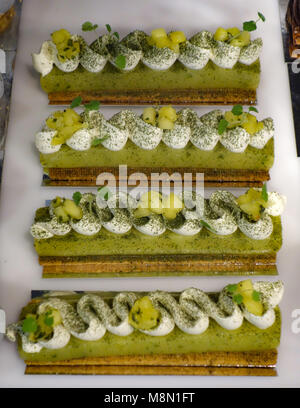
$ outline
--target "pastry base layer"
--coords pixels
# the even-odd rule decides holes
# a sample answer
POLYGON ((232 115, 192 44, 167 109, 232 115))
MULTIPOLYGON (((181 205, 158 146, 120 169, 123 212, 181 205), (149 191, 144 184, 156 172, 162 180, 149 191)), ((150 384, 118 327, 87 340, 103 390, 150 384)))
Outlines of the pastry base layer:
POLYGON ((147 255, 133 256, 104 256, 61 257, 43 256, 39 257, 39 262, 43 267, 43 278, 66 278, 135 277, 160 276, 191 276, 234 275, 238 276, 245 275, 277 275, 276 259, 276 255, 250 255, 246 256, 238 255, 226 255, 222 256, 218 255, 175 255, 151 256, 147 255))
POLYGON ((114 175, 118 187, 122 182, 132 186, 141 185, 141 180, 132 182, 138 178, 132 179, 137 173, 141 173, 146 176, 147 181, 142 181, 142 185, 149 186, 154 182, 163 183, 163 180, 167 181, 170 180, 174 183, 178 182, 182 183, 184 181, 194 187, 202 180, 197 178, 197 174, 204 173, 204 185, 208 187, 261 187, 270 177, 269 172, 261 170, 238 170, 216 169, 194 168, 187 168, 179 167, 175 168, 155 167, 151 168, 127 167, 127 177, 123 178, 119 173, 119 168, 113 167, 89 167, 87 168, 48 168, 49 179, 45 180, 45 185, 54 186, 95 186, 103 185, 108 181, 99 177, 100 174, 107 173, 114 175), (187 180, 184 176, 189 173, 192 177, 187 180), (166 179, 166 174, 171 177, 166 179), (164 179, 161 178, 164 173, 164 179))
POLYGON ((173 354, 142 355, 120 356, 113 356, 97 358, 86 358, 62 361, 58 362, 42 362, 26 361, 26 374, 62 374, 111 375, 195 375, 252 376, 276 376, 277 350, 266 350, 268 351, 248 352, 216 352, 173 354))
POLYGON ((208 89, 172 89, 168 90, 164 89, 159 90, 155 89, 133 90, 121 91, 105 90, 97 92, 96 91, 54 92, 50 92, 48 95, 50 105, 69 105, 78 96, 82 96, 82 103, 87 103, 92 100, 96 100, 105 105, 131 106, 142 105, 161 105, 165 104, 180 105, 233 105, 238 104, 249 105, 253 105, 257 104, 257 100, 256 91, 251 89, 225 88, 208 89))

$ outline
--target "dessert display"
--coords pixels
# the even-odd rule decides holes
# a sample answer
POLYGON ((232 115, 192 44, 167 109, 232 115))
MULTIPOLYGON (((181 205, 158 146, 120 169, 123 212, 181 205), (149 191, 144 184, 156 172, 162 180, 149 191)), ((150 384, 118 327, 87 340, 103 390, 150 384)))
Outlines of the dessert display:
MULTIPOLYGON (((219 27, 214 33, 203 29, 188 39, 183 31, 172 31, 168 33, 162 28, 155 29, 149 34, 139 30, 132 31, 121 40, 119 34, 106 25, 107 33, 98 37, 89 45, 81 35, 74 35, 64 29, 53 32, 50 39, 44 42, 39 53, 33 53, 33 66, 41 75, 41 86, 48 95, 50 104, 68 104, 79 94, 86 103, 93 99, 109 104, 190 104, 254 104, 256 100, 256 91, 260 78, 260 66, 259 57, 262 47, 262 38, 251 39, 251 34, 256 28, 256 21, 244 22, 242 29, 236 27, 226 28, 219 27)), ((82 31, 97 31, 98 25, 87 22, 82 25, 82 31)), ((259 19, 264 21, 264 17, 259 12, 259 19)))
POLYGON ((143 193, 135 197, 124 192, 112 193, 105 186, 96 194, 75 192, 72 199, 57 197, 51 201, 50 205, 37 209, 31 233, 34 239, 34 246, 43 269, 43 277, 80 277, 194 275, 237 274, 276 274, 276 255, 282 244, 281 222, 280 215, 283 211, 286 199, 275 192, 267 192, 265 184, 263 188, 252 188, 238 197, 227 191, 221 190, 212 193, 210 197, 205 199, 196 191, 184 191, 179 194, 165 194, 152 190, 143 193))
POLYGON ((191 173, 195 183, 196 173, 204 173, 204 182, 211 186, 261 186, 269 177, 269 172, 274 160, 274 125, 272 117, 259 120, 256 115, 258 111, 254 106, 244 110, 241 105, 236 105, 230 110, 223 111, 216 109, 200 116, 191 108, 186 108, 176 111, 172 106, 156 107, 146 107, 141 116, 128 109, 120 111, 107 120, 98 109, 99 105, 95 100, 85 106, 81 113, 75 112, 75 107, 83 101, 78 97, 70 106, 74 107, 52 113, 46 120, 42 128, 35 136, 35 144, 40 154, 40 161, 47 176, 47 185, 97 185, 99 174, 108 173, 113 174, 118 182, 123 178, 119 173, 119 165, 127 165, 127 178, 138 172, 145 174, 149 181, 153 173, 179 174, 183 179, 185 173, 191 173))
POLYGON ((228 285, 218 293, 207 293, 197 288, 189 288, 179 293, 156 291, 148 293, 136 292, 109 293, 105 292, 49 292, 32 299, 23 309, 18 322, 7 327, 6 335, 10 341, 18 341, 19 354, 26 364, 26 374, 97 374, 196 375, 241 375, 272 376, 276 375, 277 348, 280 342, 281 326, 280 312, 278 305, 283 295, 283 282, 256 281, 246 280, 235 284, 228 285))
POLYGON ((291 58, 300 58, 300 5, 298 0, 290 0, 288 5, 286 17, 286 21, 287 27, 289 34, 289 50, 291 58))

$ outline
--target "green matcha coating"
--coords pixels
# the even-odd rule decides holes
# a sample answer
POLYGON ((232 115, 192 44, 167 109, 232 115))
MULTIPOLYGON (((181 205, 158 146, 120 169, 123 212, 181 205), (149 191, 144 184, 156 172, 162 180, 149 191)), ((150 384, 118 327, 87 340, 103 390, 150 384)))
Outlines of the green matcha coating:
POLYGON ((55 92, 78 91, 90 91, 113 90, 121 91, 134 90, 161 89, 177 89, 232 88, 256 90, 258 86, 260 78, 260 62, 258 60, 249 66, 237 62, 232 69, 220 68, 210 60, 202 70, 194 70, 187 68, 177 61, 167 70, 160 71, 156 71, 147 67, 140 62, 134 70, 127 72, 121 72, 111 64, 106 64, 103 70, 98 73, 93 73, 86 71, 83 67, 79 66, 75 71, 67 73, 60 70, 55 66, 50 73, 40 79, 41 85, 43 90, 48 93, 55 92))
POLYGON ((192 167, 212 169, 232 169, 255 170, 268 170, 272 167, 274 160, 274 140, 272 137, 263 149, 257 149, 250 146, 242 153, 232 153, 219 142, 213 150, 209 151, 201 150, 189 142, 185 148, 181 149, 174 149, 161 142, 154 150, 143 150, 132 142, 128 140, 125 148, 119 151, 111 151, 100 145, 96 147, 92 147, 86 151, 78 151, 73 149, 66 145, 62 145, 58 152, 49 154, 40 154, 40 161, 46 172, 48 168, 100 167, 117 167, 121 164, 127 164, 128 167, 192 167))
POLYGON ((102 228, 99 233, 92 236, 80 235, 73 230, 69 233, 63 236, 55 236, 48 239, 34 240, 34 245, 37 252, 40 256, 76 256, 99 255, 143 255, 194 254, 212 254, 221 255, 234 254, 251 255, 257 254, 274 255, 280 248, 282 244, 282 230, 280 217, 271 217, 273 221, 273 232, 267 239, 261 240, 255 240, 248 237, 239 230, 228 236, 217 235, 204 228, 196 236, 186 236, 180 235, 168 230, 160 236, 149 236, 142 233, 133 228, 128 232, 124 234, 118 234, 112 233, 102 228))

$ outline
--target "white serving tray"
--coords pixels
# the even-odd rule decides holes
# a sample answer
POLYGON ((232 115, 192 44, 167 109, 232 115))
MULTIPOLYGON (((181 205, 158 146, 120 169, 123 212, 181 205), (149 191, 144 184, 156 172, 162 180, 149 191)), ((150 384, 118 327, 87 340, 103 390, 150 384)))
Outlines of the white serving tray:
MULTIPOLYGON (((72 194, 72 189, 61 189, 40 187, 42 172, 33 142, 35 133, 53 108, 47 107, 47 97, 40 89, 38 76, 33 72, 30 53, 38 51, 42 41, 48 39, 50 32, 63 27, 75 33, 79 31, 83 22, 88 21, 99 24, 102 34, 107 23, 122 36, 137 28, 147 31, 159 27, 185 31, 188 36, 202 29, 214 30, 219 26, 230 27, 241 26, 242 22, 256 18, 257 11, 261 11, 266 17, 266 24, 260 23, 255 36, 263 35, 264 47, 261 59, 262 75, 258 95, 258 108, 262 117, 273 116, 276 124, 276 158, 268 188, 285 194, 288 198, 287 208, 282 218, 284 243, 278 258, 280 277, 285 283, 286 293, 281 305, 283 317, 282 340, 279 351, 278 378, 192 377, 152 377, 124 377, 24 376, 24 363, 19 357, 15 345, 3 340, 0 345, 0 387, 133 387, 196 387, 241 386, 245 387, 280 386, 300 386, 300 334, 293 334, 291 327, 293 310, 300 309, 300 280, 299 276, 300 246, 300 162, 296 155, 287 70, 284 62, 280 29, 278 4, 276 0, 254 0, 250 1, 230 0, 211 0, 207 2, 196 0, 166 0, 162 1, 120 0, 107 1, 101 0, 54 0, 48 1, 26 0, 23 5, 18 52, 16 62, 2 183, 0 210, 0 305, 6 311, 8 323, 16 321, 20 310, 30 298, 30 289, 91 290, 147 290, 164 289, 176 291, 192 286, 199 287, 209 291, 221 289, 225 284, 236 282, 238 278, 213 277, 117 279, 87 280, 41 280, 41 272, 28 230, 33 218, 34 210, 43 204, 45 200, 59 194, 72 194)), ((104 108, 104 114, 109 117, 120 108, 104 108)), ((212 108, 201 107, 198 111, 203 113, 212 108)))

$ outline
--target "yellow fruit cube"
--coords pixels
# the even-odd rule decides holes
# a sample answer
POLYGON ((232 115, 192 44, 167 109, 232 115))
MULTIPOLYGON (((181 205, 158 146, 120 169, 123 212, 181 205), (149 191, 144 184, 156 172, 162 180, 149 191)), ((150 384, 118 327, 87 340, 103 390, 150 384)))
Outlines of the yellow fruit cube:
POLYGON ((176 44, 178 44, 182 43, 186 41, 186 37, 183 31, 174 31, 169 34, 169 37, 172 42, 176 44))
POLYGON ((167 36, 167 34, 164 28, 158 28, 151 31, 151 36, 155 41, 159 39, 160 38, 168 37, 167 36))
POLYGON ((71 35, 68 31, 64 29, 60 29, 52 33, 51 36, 52 40, 56 45, 62 43, 67 42, 69 38, 70 40, 71 35))
POLYGON ((257 132, 263 129, 264 128, 264 124, 261 120, 260 122, 257 122, 257 131, 256 129, 257 132))
POLYGON ((235 36, 239 34, 240 32, 239 28, 235 27, 231 27, 233 28, 228 28, 227 31, 231 36, 235 36))
POLYGON ((137 218, 147 217, 152 214, 151 213, 151 212, 149 208, 144 208, 140 206, 139 206, 135 209, 134 214, 134 216, 137 218))
POLYGON ((228 34, 227 30, 223 29, 225 28, 219 27, 216 31, 214 35, 214 39, 218 41, 226 41, 228 38, 228 34))
POLYGON ((149 108, 145 108, 143 112, 143 120, 147 123, 152 124, 154 126, 156 123, 156 110, 152 107, 147 107, 149 108))
POLYGON ((248 113, 247 116, 247 121, 255 123, 257 123, 257 119, 255 115, 248 113))
POLYGON ((244 297, 243 303, 245 307, 248 311, 249 312, 257 316, 262 316, 264 311, 264 309, 263 305, 260 301, 256 301, 251 297, 244 297))
POLYGON ((56 146, 64 143, 65 141, 65 140, 64 136, 60 135, 61 134, 57 134, 52 138, 51 143, 52 146, 56 146))
POLYGON ((248 121, 246 122, 241 126, 251 135, 255 133, 256 133, 257 129, 257 123, 255 122, 250 122, 248 121))
POLYGON ((152 212, 158 214, 162 214, 163 210, 162 201, 162 197, 160 193, 155 191, 152 191, 148 193, 149 207, 152 212))
POLYGON ((149 330, 154 329, 158 325, 160 318, 161 314, 160 314, 159 310, 155 309, 149 297, 145 296, 136 301, 133 306, 129 313, 129 323, 137 329, 144 330, 149 330))
POLYGON ((69 220, 69 216, 66 212, 62 206, 57 206, 59 207, 54 208, 54 213, 59 220, 59 221, 64 222, 70 221, 69 220))
POLYGON ((161 37, 157 39, 156 38, 155 43, 156 47, 161 48, 169 48, 172 44, 169 38, 167 37, 161 37))
POLYGON ((63 113, 64 124, 67 126, 71 126, 74 124, 82 123, 81 122, 81 118, 79 114, 72 109, 66 109, 63 113))
POLYGON ((249 279, 242 281, 238 283, 237 288, 237 292, 244 296, 244 293, 247 297, 247 295, 251 296, 253 291, 253 285, 251 280, 249 279))
POLYGON ((171 106, 164 106, 166 107, 162 107, 159 111, 159 118, 165 117, 166 118, 173 122, 175 122, 177 118, 177 114, 175 109, 171 106))
POLYGON ((250 42, 251 36, 249 31, 243 31, 239 34, 238 39, 240 39, 242 41, 243 45, 244 46, 248 45, 250 42))
POLYGON ((168 219, 172 219, 176 218, 177 215, 184 207, 183 203, 178 196, 173 193, 172 192, 169 196, 165 197, 162 199, 163 211, 163 215, 168 219))

